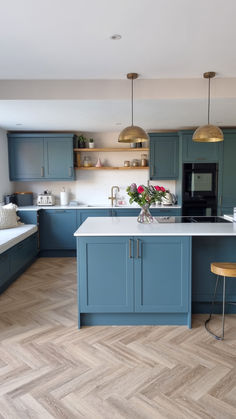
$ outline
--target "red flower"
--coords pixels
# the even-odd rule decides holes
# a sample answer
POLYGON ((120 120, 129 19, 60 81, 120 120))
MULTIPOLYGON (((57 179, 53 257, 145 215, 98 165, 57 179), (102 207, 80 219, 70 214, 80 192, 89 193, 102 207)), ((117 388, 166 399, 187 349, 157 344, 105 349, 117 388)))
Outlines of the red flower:
POLYGON ((144 193, 144 188, 141 186, 140 185, 137 189, 137 190, 140 195, 143 191, 144 193))
POLYGON ((154 186, 154 187, 157 191, 161 191, 162 190, 161 187, 157 186, 154 186))
POLYGON ((164 187, 160 187, 160 190, 163 192, 165 192, 165 188, 164 187))

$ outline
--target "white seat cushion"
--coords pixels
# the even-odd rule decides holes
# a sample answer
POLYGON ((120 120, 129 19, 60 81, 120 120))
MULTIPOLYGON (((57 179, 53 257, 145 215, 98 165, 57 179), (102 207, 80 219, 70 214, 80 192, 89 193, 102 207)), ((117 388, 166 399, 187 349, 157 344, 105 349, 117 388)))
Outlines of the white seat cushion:
POLYGON ((28 237, 36 232, 37 232, 37 226, 35 225, 21 225, 15 228, 0 230, 0 254, 4 252, 15 245, 28 237))

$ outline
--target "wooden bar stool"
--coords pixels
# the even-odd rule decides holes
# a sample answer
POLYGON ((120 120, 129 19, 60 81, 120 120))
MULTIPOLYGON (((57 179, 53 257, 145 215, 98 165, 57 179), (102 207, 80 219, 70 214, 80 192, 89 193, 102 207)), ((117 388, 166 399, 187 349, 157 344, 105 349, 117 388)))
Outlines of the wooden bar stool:
POLYGON ((224 338, 224 332, 225 310, 225 281, 226 277, 236 277, 236 263, 223 263, 213 262, 215 263, 211 263, 211 272, 217 275, 216 283, 211 307, 211 311, 209 317, 205 322, 205 326, 206 330, 218 340, 223 340, 224 338), (222 335, 220 336, 215 335, 212 331, 210 331, 208 327, 208 323, 210 322, 213 312, 213 307, 215 302, 215 298, 217 290, 219 279, 219 277, 222 277, 223 281, 223 298, 222 319, 222 335))

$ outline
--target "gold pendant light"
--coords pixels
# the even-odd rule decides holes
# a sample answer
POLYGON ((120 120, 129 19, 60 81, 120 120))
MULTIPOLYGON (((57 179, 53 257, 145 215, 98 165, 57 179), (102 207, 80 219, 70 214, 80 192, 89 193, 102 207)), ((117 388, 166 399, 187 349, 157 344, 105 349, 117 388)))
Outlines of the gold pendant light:
POLYGON ((119 136, 118 141, 118 142, 125 143, 140 143, 145 142, 149 140, 149 137, 147 133, 140 127, 133 125, 133 80, 138 78, 138 74, 136 73, 127 73, 127 79, 132 80, 131 99, 131 104, 132 122, 131 126, 129 126, 122 130, 119 136))
POLYGON ((200 127, 196 129, 192 137, 193 141, 198 142, 219 142, 224 140, 223 134, 222 130, 218 127, 210 124, 209 122, 210 118, 210 79, 215 77, 215 72, 207 72, 203 74, 204 78, 208 79, 208 124, 200 127))

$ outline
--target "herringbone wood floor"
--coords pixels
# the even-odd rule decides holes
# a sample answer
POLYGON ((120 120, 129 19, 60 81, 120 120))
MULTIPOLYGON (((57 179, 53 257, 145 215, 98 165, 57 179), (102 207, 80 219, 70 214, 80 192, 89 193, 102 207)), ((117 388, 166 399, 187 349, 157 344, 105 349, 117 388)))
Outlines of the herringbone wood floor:
POLYGON ((204 315, 195 317, 192 330, 182 327, 87 327, 77 331, 76 282, 76 262, 74 258, 42 259, 36 261, 0 298, 0 418, 14 419, 37 418, 75 418, 108 419, 133 418, 137 419, 162 418, 176 419, 181 418, 236 418, 236 317, 227 315, 226 328, 226 340, 222 342, 217 341, 207 334, 203 326, 204 315))

